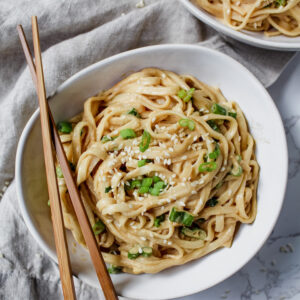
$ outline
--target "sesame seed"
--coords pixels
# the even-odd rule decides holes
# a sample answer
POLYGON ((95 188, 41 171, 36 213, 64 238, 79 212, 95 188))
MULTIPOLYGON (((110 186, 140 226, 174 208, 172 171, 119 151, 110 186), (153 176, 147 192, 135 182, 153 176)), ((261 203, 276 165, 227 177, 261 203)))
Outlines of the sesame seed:
POLYGON ((207 118, 209 117, 205 115, 203 118, 205 120, 209 119, 207 118))
POLYGON ((166 244, 167 244, 167 240, 163 240, 163 243, 166 244))
POLYGON ((171 146, 169 149, 170 152, 174 152, 174 150, 171 146))
POLYGON ((140 247, 138 251, 141 255, 143 252, 142 248, 140 247))
POLYGON ((145 237, 141 237, 141 240, 146 241, 146 238, 145 237))
POLYGON ((227 14, 230 14, 230 8, 227 9, 227 14))
POLYGON ((156 117, 153 117, 152 120, 153 124, 156 120, 156 117))
POLYGON ((191 194, 192 192, 192 196, 193 195, 197 193, 195 190, 192 190, 191 194))
POLYGON ((181 159, 186 160, 187 158, 187 156, 185 155, 181 157, 183 158, 181 159))
POLYGON ((204 182, 204 180, 202 179, 198 182, 201 184, 205 183, 204 182))
POLYGON ((172 245, 172 242, 170 241, 169 240, 167 244, 169 245, 172 245))
POLYGON ((221 168, 221 172, 225 171, 225 167, 224 166, 221 168))

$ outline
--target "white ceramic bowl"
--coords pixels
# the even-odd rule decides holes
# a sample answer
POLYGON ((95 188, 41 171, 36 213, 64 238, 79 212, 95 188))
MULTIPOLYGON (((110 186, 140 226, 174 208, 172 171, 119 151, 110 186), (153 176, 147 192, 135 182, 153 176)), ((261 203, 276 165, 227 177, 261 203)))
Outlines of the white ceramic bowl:
POLYGON ((288 37, 283 35, 271 37, 267 37, 261 32, 253 32, 245 30, 237 31, 220 22, 217 18, 212 15, 191 2, 190 0, 181 0, 182 4, 198 19, 212 27, 217 31, 229 36, 235 39, 250 45, 259 47, 261 48, 277 50, 296 51, 300 50, 300 36, 296 37, 288 37))
MULTIPOLYGON (((257 145, 257 158, 261 168, 258 192, 258 215, 253 225, 242 225, 238 232, 230 249, 221 249, 205 257, 178 267, 174 267, 157 274, 130 275, 126 274, 112 275, 118 294, 135 299, 169 299, 195 293, 215 285, 236 272, 250 260, 265 242, 277 220, 283 201, 287 178, 287 148, 285 134, 280 116, 270 96, 261 84, 251 73, 235 60, 216 51, 192 45, 163 45, 143 48, 119 54, 92 65, 73 76, 60 86, 49 103, 56 121, 67 119, 83 110, 83 101, 103 89, 110 87, 117 82, 126 74, 147 67, 155 67, 193 75, 208 84, 220 87, 227 99, 237 101, 245 113, 257 145)), ((36 111, 26 125, 19 142, 16 161, 16 178, 19 201, 23 217, 31 233, 42 248, 56 262, 55 249, 49 212, 43 157, 40 128, 39 111, 36 111)), ((73 272, 80 278, 91 285, 99 287, 97 279, 87 251, 80 246, 74 246, 74 239, 68 231, 73 272)))

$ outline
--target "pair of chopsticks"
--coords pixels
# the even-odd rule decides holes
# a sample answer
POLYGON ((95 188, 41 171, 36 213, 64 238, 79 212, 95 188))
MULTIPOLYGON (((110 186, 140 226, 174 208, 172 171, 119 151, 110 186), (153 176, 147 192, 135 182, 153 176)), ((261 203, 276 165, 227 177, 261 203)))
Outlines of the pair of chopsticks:
POLYGON ((47 180, 55 242, 58 260, 63 292, 65 299, 76 299, 76 297, 71 269, 62 211, 56 177, 55 164, 55 156, 53 152, 53 145, 56 152, 56 155, 61 167, 73 206, 87 246, 96 271, 97 276, 105 296, 109 300, 118 299, 113 285, 92 229, 74 179, 62 145, 46 98, 46 94, 41 54, 37 17, 33 15, 32 20, 33 46, 34 44, 35 64, 34 62, 21 24, 17 28, 23 49, 37 93, 39 101, 44 155, 47 180))

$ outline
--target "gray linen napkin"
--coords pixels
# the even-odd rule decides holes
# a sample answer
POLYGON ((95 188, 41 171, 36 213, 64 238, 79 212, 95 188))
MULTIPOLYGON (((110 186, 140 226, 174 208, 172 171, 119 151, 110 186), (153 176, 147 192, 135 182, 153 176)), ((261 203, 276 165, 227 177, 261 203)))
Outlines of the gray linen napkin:
MULTIPOLYGON (((263 50, 242 44, 220 35, 190 15, 177 0, 145 0, 145 6, 140 8, 135 6, 141 0, 65 0, 46 0, 40 1, 20 0, 18 1, 0 1, 0 8, 0 138, 0 190, 3 186, 0 196, 4 195, 0 203, 0 299, 61 299, 62 295, 57 266, 42 251, 29 233, 21 217, 16 197, 16 190, 14 181, 9 185, 14 176, 14 163, 17 144, 21 133, 28 119, 37 107, 37 102, 31 78, 21 49, 16 30, 16 24, 23 24, 31 45, 31 15, 38 15, 47 93, 52 94, 61 83, 81 69, 106 57, 134 48, 156 44, 169 43, 197 43, 216 49, 237 59, 255 74, 266 87, 276 80, 293 53, 263 50)), ((75 279, 77 299, 94 299, 99 296, 98 291, 75 279)))

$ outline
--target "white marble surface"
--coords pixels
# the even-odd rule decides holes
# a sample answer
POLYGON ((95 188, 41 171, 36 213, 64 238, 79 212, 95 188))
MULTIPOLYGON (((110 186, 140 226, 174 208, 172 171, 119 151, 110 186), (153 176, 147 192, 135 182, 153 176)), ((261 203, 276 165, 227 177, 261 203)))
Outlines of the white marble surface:
POLYGON ((289 159, 289 177, 285 199, 282 211, 272 234, 257 255, 244 267, 237 273, 223 282, 207 290, 188 297, 180 298, 180 300, 203 300, 228 299, 233 300, 237 299, 246 300, 283 300, 287 299, 296 300, 300 300, 300 53, 298 53, 285 70, 277 81, 268 89, 278 108, 285 125, 288 143, 289 159))

